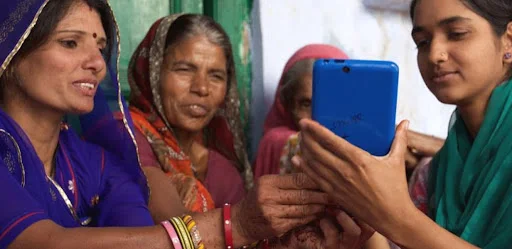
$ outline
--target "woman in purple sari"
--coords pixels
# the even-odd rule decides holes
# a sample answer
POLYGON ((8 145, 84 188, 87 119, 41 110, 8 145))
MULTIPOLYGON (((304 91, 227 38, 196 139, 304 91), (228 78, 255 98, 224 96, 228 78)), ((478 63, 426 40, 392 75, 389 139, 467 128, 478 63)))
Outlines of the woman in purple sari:
MULTIPOLYGON (((132 127, 132 122, 120 92, 117 71, 119 50, 117 25, 106 0, 11 0, 2 2, 0 13, 0 180, 0 248, 85 248, 89 249, 110 248, 207 248, 237 247, 283 234, 295 227, 303 225, 317 218, 323 211, 328 199, 305 175, 288 176, 268 178, 265 185, 257 186, 249 193, 242 204, 233 206, 233 213, 227 208, 190 216, 173 217, 155 226, 147 207, 149 192, 146 179, 140 168, 132 127), (108 104, 105 97, 108 93, 116 97, 115 104, 108 104), (67 125, 69 120, 74 120, 74 126, 67 125), (198 231, 209 231, 200 235, 198 231)), ((365 239, 368 233, 343 233, 343 240, 338 240, 340 233, 329 220, 323 219, 320 223, 325 238, 307 235, 307 240, 290 239, 285 245, 275 244, 276 248, 336 248, 365 239)), ((351 220, 340 214, 337 222, 347 230, 359 227, 351 220)))
POLYGON ((149 192, 145 178, 137 163, 136 148, 131 135, 129 115, 123 117, 123 125, 119 125, 112 113, 117 110, 126 111, 119 89, 115 68, 117 57, 108 55, 117 53, 114 21, 105 2, 89 1, 79 4, 69 1, 24 0, 20 1, 9 1, 0 13, 0 54, 2 61, 0 84, 0 154, 3 160, 0 169, 0 200, 3 204, 0 213, 0 248, 5 248, 21 233, 34 224, 41 224, 48 220, 61 227, 102 226, 154 226, 146 206, 149 192), (108 92, 117 95, 117 106, 108 107, 105 96, 108 92), (64 120, 77 119, 80 127, 70 127, 64 120), (108 71, 113 73, 99 86, 108 71), (74 130, 81 130, 81 139, 74 130), (45 23, 36 21, 45 18, 45 23), (88 10, 81 13, 76 10, 88 10), (105 64, 105 59, 112 63, 105 64))

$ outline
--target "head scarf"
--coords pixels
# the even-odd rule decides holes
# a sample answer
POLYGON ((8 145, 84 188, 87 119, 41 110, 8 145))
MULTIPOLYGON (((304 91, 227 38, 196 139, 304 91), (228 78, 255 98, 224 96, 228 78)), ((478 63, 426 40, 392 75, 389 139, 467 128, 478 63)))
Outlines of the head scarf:
MULTIPOLYGON (((176 184, 179 193, 186 206, 189 210, 202 211, 213 208, 213 201, 205 188, 194 176, 191 162, 181 149, 178 142, 173 133, 172 128, 164 115, 160 92, 160 72, 165 54, 165 44, 168 31, 172 24, 180 15, 178 14, 165 17, 155 22, 131 58, 128 77, 132 93, 130 101, 131 107, 131 112, 137 127, 147 138, 161 165, 170 165, 171 171, 167 173, 176 184)), ((240 104, 235 78, 234 74, 228 79, 229 89, 225 101, 216 115, 204 130, 209 148, 217 151, 238 166, 238 170, 244 174, 247 187, 252 181, 252 174, 245 149, 245 144, 239 110, 240 104)))
POLYGON ((497 87, 493 92, 488 104, 483 122, 476 136, 473 140, 458 112, 444 146, 434 158, 431 166, 428 185, 429 205, 429 214, 438 224, 458 236, 476 246, 487 249, 508 248, 512 243, 512 218, 512 155, 512 134, 509 129, 512 125, 512 80, 497 87))
MULTIPOLYGON (((131 180, 137 183, 143 197, 146 204, 149 198, 149 191, 146 179, 140 167, 132 128, 133 126, 127 107, 122 95, 117 72, 119 53, 119 36, 116 22, 110 8, 108 19, 110 17, 114 26, 110 35, 114 45, 110 51, 113 56, 104 56, 111 59, 106 62, 108 74, 97 90, 94 100, 94 108, 90 113, 77 116, 67 115, 66 120, 75 120, 76 127, 81 133, 81 138, 74 132, 61 132, 56 160, 58 165, 68 165, 63 167, 62 174, 69 174, 70 183, 63 191, 59 190, 61 199, 54 189, 49 186, 44 167, 29 139, 20 126, 4 111, 0 111, 0 168, 6 168, 12 176, 27 193, 40 205, 43 210, 57 223, 64 226, 74 226, 87 224, 80 217, 80 210, 74 210, 82 202, 82 206, 95 205, 95 199, 92 204, 79 198, 77 186, 86 186, 92 190, 100 187, 91 185, 100 180, 100 175, 89 175, 78 170, 88 167, 94 168, 90 172, 100 171, 96 166, 102 165, 101 171, 107 168, 111 172, 110 155, 116 156, 120 163, 114 163, 117 170, 126 172, 131 180), (84 167, 72 167, 74 161, 84 167), (108 103, 106 96, 112 96, 111 102, 108 103), (91 143, 81 143, 80 139, 86 140, 91 143), (64 150, 68 151, 68 157, 64 152, 58 153, 64 150), (71 213, 75 220, 69 219, 71 213)), ((15 0, 2 2, 3 7, 0 11, 0 58, 1 64, 0 75, 4 74, 10 63, 22 46, 38 21, 40 14, 50 0, 15 0)), ((25 196, 9 196, 14 194, 6 191, 2 193, 2 198, 8 198, 13 207, 28 207, 25 196)), ((97 225, 107 224, 107 221, 102 221, 100 216, 99 220, 93 221, 97 225)), ((111 203, 117 197, 113 196, 110 200, 102 203, 111 203)), ((107 210, 115 207, 102 204, 107 210)), ((2 209, 8 213, 14 209, 2 209)), ((63 130, 67 130, 68 125, 63 125, 63 130)))

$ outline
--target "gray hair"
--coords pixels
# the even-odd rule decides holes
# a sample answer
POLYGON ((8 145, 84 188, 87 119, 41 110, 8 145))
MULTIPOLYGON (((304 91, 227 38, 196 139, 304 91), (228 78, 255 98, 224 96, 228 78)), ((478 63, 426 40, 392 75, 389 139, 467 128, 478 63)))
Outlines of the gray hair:
POLYGON ((196 14, 183 14, 178 17, 171 25, 167 34, 165 45, 166 50, 172 48, 181 42, 195 36, 205 36, 210 42, 219 46, 223 49, 226 60, 226 65, 228 80, 228 90, 232 87, 237 85, 236 81, 234 57, 233 55, 232 46, 229 37, 222 27, 215 20, 208 16, 196 14))
MULTIPOLYGON (((181 42, 196 36, 204 36, 212 43, 222 48, 226 59, 227 79, 227 90, 224 105, 217 115, 222 116, 227 120, 230 132, 233 134, 233 144, 235 152, 236 162, 237 169, 241 172, 245 182, 246 188, 252 187, 253 181, 252 167, 249 162, 246 150, 246 142, 243 131, 244 129, 240 112, 241 103, 237 85, 234 57, 231 43, 229 37, 223 28, 215 20, 208 16, 197 14, 182 14, 173 21, 168 30, 164 48, 166 52, 181 42)), ((204 133, 207 143, 212 142, 216 148, 224 155, 229 155, 229 148, 223 148, 220 142, 218 144, 213 136, 214 131, 205 128, 204 133)), ((245 113, 249 112, 245 109, 245 113)))
POLYGON ((282 84, 281 88, 280 99, 284 107, 290 109, 292 108, 293 100, 297 92, 301 78, 306 74, 312 74, 313 70, 313 65, 316 59, 305 59, 301 60, 296 63, 287 71, 283 74, 282 79, 282 84))

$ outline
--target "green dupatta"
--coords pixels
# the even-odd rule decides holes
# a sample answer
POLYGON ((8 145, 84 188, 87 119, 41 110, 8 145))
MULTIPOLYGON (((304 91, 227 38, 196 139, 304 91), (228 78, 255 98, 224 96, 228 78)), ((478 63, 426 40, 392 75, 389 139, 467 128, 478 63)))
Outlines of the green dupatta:
POLYGON ((493 92, 488 105, 482 125, 474 141, 472 141, 463 121, 457 113, 457 119, 449 133, 445 144, 433 161, 430 172, 429 186, 430 214, 436 223, 465 240, 477 246, 488 249, 501 248, 512 248, 512 104, 512 80, 497 87, 493 92))

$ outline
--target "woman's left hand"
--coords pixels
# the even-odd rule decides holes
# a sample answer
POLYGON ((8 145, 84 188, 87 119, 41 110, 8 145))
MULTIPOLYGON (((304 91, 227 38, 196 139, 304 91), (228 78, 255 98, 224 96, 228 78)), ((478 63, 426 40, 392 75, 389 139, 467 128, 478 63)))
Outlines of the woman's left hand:
POLYGON ((407 133, 407 144, 408 148, 405 155, 405 158, 407 169, 411 170, 417 167, 423 158, 428 158, 432 157, 441 149, 444 144, 445 140, 438 138, 434 136, 408 130, 407 133))
POLYGON ((374 229, 362 222, 357 222, 343 211, 339 210, 335 213, 335 217, 327 217, 318 221, 317 225, 310 224, 291 231, 284 236, 278 239, 271 240, 270 244, 270 248, 281 249, 352 249, 360 249, 374 233, 374 229), (333 223, 340 224, 337 226, 333 223))
POLYGON ((302 155, 294 157, 293 163, 314 180, 332 199, 336 205, 340 205, 345 211, 360 220, 364 221, 386 236, 386 230, 400 221, 407 212, 415 209, 408 192, 404 161, 404 156, 407 149, 407 134, 408 122, 402 122, 397 128, 395 137, 389 155, 382 157, 375 157, 344 140, 319 124, 311 120, 301 120, 301 149, 302 155))

